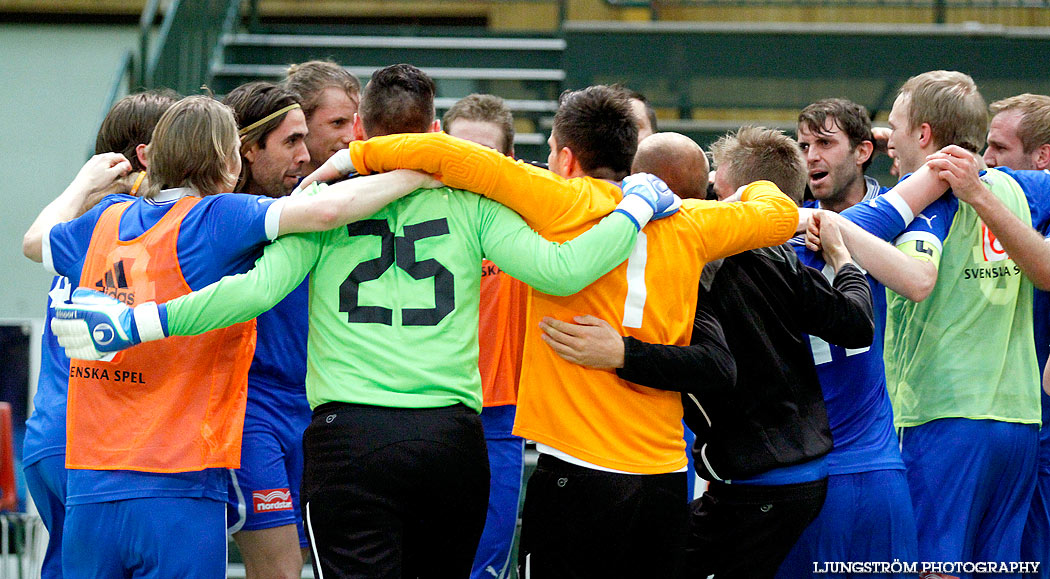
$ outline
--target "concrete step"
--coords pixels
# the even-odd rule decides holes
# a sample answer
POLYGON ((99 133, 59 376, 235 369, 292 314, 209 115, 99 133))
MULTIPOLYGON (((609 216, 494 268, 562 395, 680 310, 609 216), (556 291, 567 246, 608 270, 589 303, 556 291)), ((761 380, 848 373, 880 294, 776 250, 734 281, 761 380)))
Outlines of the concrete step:
MULTIPOLYGON (((515 116, 517 116, 522 113, 545 113, 552 115, 557 111, 558 103, 556 100, 534 100, 512 99, 504 99, 504 103, 515 116)), ((435 108, 440 111, 444 111, 451 107, 460 98, 443 97, 435 98, 435 108)))
MULTIPOLYGON (((558 69, 438 67, 420 67, 436 81, 438 98, 455 100, 472 93, 483 93, 494 94, 516 102, 517 111, 549 115, 561 91, 565 75, 563 71, 558 69)), ((216 94, 224 94, 241 84, 255 80, 277 81, 284 78, 287 66, 272 64, 222 64, 213 70, 209 85, 216 94)), ((365 84, 378 66, 346 66, 346 70, 358 77, 365 84)))
POLYGON ((399 62, 406 62, 421 67, 517 68, 532 69, 560 69, 565 45, 565 40, 550 38, 505 38, 364 36, 254 34, 231 34, 223 38, 225 62, 243 64, 286 64, 321 58, 329 58, 344 64, 377 67, 399 62))
MULTIPOLYGON (((565 72, 559 69, 508 68, 436 67, 419 67, 436 80, 514 80, 525 81, 562 82, 565 78, 565 72)), ((218 76, 251 76, 276 78, 284 76, 288 65, 258 64, 222 64, 212 73, 218 76)), ((343 66, 348 72, 366 80, 381 66, 343 66)))

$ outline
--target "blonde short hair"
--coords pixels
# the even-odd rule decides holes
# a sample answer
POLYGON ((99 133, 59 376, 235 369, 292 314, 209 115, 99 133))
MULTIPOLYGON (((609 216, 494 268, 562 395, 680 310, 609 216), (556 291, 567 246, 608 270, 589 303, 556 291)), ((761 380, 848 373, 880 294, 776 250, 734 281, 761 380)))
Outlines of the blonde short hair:
POLYGON ((203 196, 222 192, 223 188, 231 185, 230 164, 233 156, 238 155, 239 140, 233 113, 230 108, 208 96, 197 95, 184 98, 171 106, 159 120, 154 130, 152 140, 147 149, 149 188, 144 197, 152 197, 164 189, 180 187, 193 187, 203 196))
POLYGON ((916 128, 925 123, 930 124, 933 143, 939 148, 949 145, 956 145, 975 153, 983 150, 988 128, 988 116, 986 104, 971 76, 955 71, 936 70, 917 75, 906 81, 898 93, 909 98, 908 119, 910 127, 916 128))
POLYGON ((515 131, 512 114, 502 98, 488 94, 470 94, 456 102, 445 114, 442 121, 446 132, 450 131, 456 120, 476 121, 490 123, 499 127, 502 135, 500 152, 507 156, 512 154, 515 131))
POLYGON ((781 131, 762 127, 744 126, 734 134, 728 134, 720 138, 709 148, 718 170, 728 172, 727 181, 735 188, 760 180, 772 181, 784 193, 798 204, 801 204, 808 178, 805 160, 797 143, 781 131))
POLYGON ((1024 154, 1029 154, 1042 145, 1050 143, 1050 96, 1025 93, 994 102, 989 106, 993 116, 1003 112, 1012 111, 1017 111, 1021 113, 1021 121, 1018 126, 1017 135, 1022 144, 1024 154))
POLYGON ((315 60, 289 66, 284 84, 290 90, 300 96, 300 101, 306 118, 310 120, 320 103, 320 98, 323 91, 328 88, 337 88, 343 90, 352 101, 359 102, 361 93, 361 85, 358 79, 336 63, 329 60, 315 60))

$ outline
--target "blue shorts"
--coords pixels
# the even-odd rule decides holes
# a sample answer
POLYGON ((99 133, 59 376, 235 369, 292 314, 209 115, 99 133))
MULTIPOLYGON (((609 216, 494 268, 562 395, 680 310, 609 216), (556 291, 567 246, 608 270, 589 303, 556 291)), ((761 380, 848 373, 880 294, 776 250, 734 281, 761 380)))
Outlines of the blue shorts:
POLYGON ((63 578, 61 549, 65 516, 65 508, 67 484, 67 473, 64 465, 65 455, 59 454, 43 458, 23 468, 27 486, 49 536, 49 542, 45 553, 41 574, 41 579, 59 579, 63 578))
POLYGON ((241 468, 229 471, 230 475, 227 501, 228 505, 227 521, 229 533, 235 533, 242 530, 257 530, 295 524, 298 532, 300 547, 305 548, 307 544, 302 522, 299 496, 303 467, 301 432, 294 436, 283 435, 275 430, 246 429, 242 443, 241 468))
MULTIPOLYGON (((917 544, 915 520, 904 470, 877 470, 866 472, 828 476, 828 492, 821 513, 806 529, 780 567, 777 577, 787 579, 809 576, 813 571, 813 563, 836 562, 917 562, 917 544)), ((842 577, 831 573, 828 578, 842 577)))
POLYGON ((79 579, 110 579, 114 577, 153 579, 170 579, 226 577, 227 539, 225 528, 225 504, 219 501, 199 498, 165 497, 161 498, 140 498, 67 506, 66 525, 62 550, 65 575, 79 579))
POLYGON ((687 498, 690 502, 703 493, 696 493, 696 487, 700 479, 696 472, 694 464, 694 457, 692 451, 696 436, 683 421, 683 437, 686 444, 687 466, 687 498))
POLYGON ((1037 481, 1030 509, 1023 534, 1021 546, 1021 560, 1026 561, 1040 561, 1038 579, 1050 579, 1050 520, 1050 459, 1050 440, 1044 440, 1040 439, 1040 456, 1037 481))
POLYGON ((484 407, 481 417, 488 453, 490 468, 490 491, 484 530, 478 546, 470 576, 474 579, 506 578, 517 523, 522 483, 524 440, 511 434, 515 415, 516 405, 484 407))
POLYGON ((934 562, 1019 562, 1022 532, 1029 512, 1035 484, 1038 447, 1038 426, 998 421, 949 418, 903 429, 902 448, 917 523, 919 560, 934 562))

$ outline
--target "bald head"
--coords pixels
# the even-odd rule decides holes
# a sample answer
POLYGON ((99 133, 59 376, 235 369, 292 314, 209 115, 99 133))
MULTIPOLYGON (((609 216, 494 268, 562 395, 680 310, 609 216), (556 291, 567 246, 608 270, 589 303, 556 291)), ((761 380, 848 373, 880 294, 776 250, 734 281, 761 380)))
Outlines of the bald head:
POLYGON ((658 176, 677 194, 683 198, 691 198, 704 199, 707 191, 709 164, 703 151, 693 140, 681 134, 672 132, 654 133, 640 142, 632 166, 632 173, 646 172, 658 176))

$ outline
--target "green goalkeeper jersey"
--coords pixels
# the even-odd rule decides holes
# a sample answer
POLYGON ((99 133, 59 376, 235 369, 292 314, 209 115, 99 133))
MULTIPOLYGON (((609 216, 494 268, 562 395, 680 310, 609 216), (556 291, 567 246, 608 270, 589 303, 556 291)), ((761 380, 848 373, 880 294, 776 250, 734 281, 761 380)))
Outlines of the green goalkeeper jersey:
POLYGON ((333 401, 392 407, 417 408, 439 407, 462 403, 480 412, 482 403, 478 361, 478 335, 481 259, 485 256, 510 275, 543 292, 558 295, 574 294, 627 259, 638 235, 634 224, 626 215, 614 213, 574 240, 560 245, 545 240, 529 228, 514 211, 473 193, 447 188, 418 190, 384 208, 371 217, 330 231, 284 236, 269 246, 250 272, 225 278, 201 290, 170 301, 166 304, 170 335, 194 335, 253 318, 276 304, 309 274, 309 327, 306 386, 310 407, 333 401))

